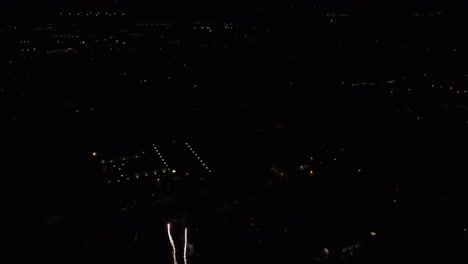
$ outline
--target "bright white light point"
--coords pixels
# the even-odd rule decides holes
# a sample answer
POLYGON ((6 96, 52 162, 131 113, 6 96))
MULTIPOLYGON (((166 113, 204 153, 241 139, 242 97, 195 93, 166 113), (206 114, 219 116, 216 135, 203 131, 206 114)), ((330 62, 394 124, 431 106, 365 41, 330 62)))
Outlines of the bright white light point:
POLYGON ((376 236, 376 233, 374 232, 370 232, 371 236, 376 236))
POLYGON ((358 169, 358 172, 361 172, 361 169, 358 169))
POLYGON ((92 155, 93 156, 97 156, 97 152, 93 152, 92 155))
POLYGON ((172 170, 172 173, 176 173, 176 170, 172 170))

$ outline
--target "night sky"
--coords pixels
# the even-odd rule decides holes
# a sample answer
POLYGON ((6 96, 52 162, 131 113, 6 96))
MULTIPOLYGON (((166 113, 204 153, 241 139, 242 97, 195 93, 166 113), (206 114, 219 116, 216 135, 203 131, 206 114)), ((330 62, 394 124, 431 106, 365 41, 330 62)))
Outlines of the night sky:
POLYGON ((324 1, 82 1, 3 1, 0 6, 0 92, 5 148, 8 158, 3 171, 7 193, 7 244, 15 263, 37 262, 56 263, 319 263, 468 263, 467 181, 468 137, 468 41, 465 35, 468 6, 465 1, 324 1))

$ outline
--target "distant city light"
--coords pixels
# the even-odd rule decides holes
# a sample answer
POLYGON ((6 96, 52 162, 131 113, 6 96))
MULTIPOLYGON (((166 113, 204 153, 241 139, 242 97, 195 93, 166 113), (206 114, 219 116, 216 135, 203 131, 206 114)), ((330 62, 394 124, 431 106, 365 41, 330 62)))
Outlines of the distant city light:
POLYGON ((172 170, 172 173, 176 173, 176 170, 172 170))
POLYGON ((376 232, 370 232, 371 237, 372 236, 376 236, 377 235, 376 232))
POLYGON ((97 152, 93 152, 92 155, 93 156, 97 156, 97 152))

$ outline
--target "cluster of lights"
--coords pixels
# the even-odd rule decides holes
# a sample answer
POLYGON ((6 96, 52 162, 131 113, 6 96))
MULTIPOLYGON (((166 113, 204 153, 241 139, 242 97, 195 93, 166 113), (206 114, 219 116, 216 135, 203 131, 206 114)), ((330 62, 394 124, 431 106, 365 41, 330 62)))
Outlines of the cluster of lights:
MULTIPOLYGON (((146 172, 148 171, 141 173, 143 174, 138 173, 134 174, 134 177, 137 179, 139 179, 142 174, 146 177, 148 177, 150 173, 154 173, 152 174, 157 175, 157 170, 155 170, 151 172, 146 172)), ((120 174, 120 177, 122 178, 125 176, 122 174, 120 174)), ((121 168, 120 167, 116 168, 120 171, 121 171, 121 168)), ((130 180, 130 177, 125 178, 128 180, 130 180)), ((120 181, 120 179, 117 179, 118 184, 120 181)), ((113 165, 114 168, 117 166, 113 165)), ((122 166, 124 165, 122 162, 122 166)), ((110 180, 109 183, 111 182, 110 180)), ((159 182, 159 179, 158 180, 159 182)))
POLYGON ((211 170, 209 168, 203 161, 191 146, 187 143, 186 144, 186 145, 189 149, 195 156, 206 169, 207 170, 211 173, 211 170))
MULTIPOLYGON (((455 89, 457 94, 458 94, 462 93, 467 94, 467 91, 465 90, 461 91, 463 90, 459 90, 455 89)), ((453 92, 454 88, 453 86, 449 86, 448 88, 451 92, 452 90, 453 92)), ((442 85, 439 86, 441 87, 439 88, 444 89, 444 86, 442 85)), ((435 88, 435 85, 434 84, 430 85, 433 87, 431 88, 435 88)), ((452 84, 455 84, 455 82, 452 82, 452 84)))
MULTIPOLYGON (((105 161, 104 159, 104 162, 112 163, 120 161, 126 161, 128 159, 136 159, 140 157, 140 155, 133 155, 135 156, 130 156, 124 157, 120 159, 111 160, 105 161)), ((122 165, 124 165, 123 162, 122 165)))
POLYGON ((170 171, 170 169, 163 157, 155 145, 154 143, 153 145, 154 149, 158 155, 159 157, 162 161, 166 168, 168 168, 170 171))
POLYGON ((174 24, 172 23, 137 23, 136 26, 154 26, 163 27, 167 29, 168 29, 174 24))
MULTIPOLYGON (((360 83, 351 83, 352 88, 353 87, 358 86, 367 86, 367 85, 371 86, 375 86, 376 84, 375 82, 371 82, 367 83, 368 82, 364 82, 360 83)), ((387 82, 388 84, 395 83, 395 81, 391 80, 393 81, 389 81, 387 82)))
POLYGON ((25 52, 36 51, 36 48, 31 49, 27 48, 29 49, 21 49, 22 52, 25 52))
MULTIPOLYGON (((70 16, 74 15, 78 16, 82 15, 87 16, 93 15, 98 16, 100 15, 100 12, 93 13, 91 12, 87 12, 89 13, 83 12, 84 13, 79 12, 75 14, 76 13, 66 12, 60 12, 60 15, 66 15, 70 16)), ((105 15, 112 16, 113 16, 120 15, 115 12, 105 12, 105 15)), ((124 13, 120 13, 121 16, 123 16, 126 14, 124 13)), ((104 15, 103 13, 102 15, 104 15)))

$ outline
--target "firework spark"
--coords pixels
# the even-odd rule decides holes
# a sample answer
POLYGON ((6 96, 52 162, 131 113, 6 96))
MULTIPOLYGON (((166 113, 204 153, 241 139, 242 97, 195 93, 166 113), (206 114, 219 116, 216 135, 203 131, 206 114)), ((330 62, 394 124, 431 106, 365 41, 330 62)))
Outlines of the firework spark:
POLYGON ((184 251, 184 264, 187 264, 187 259, 186 255, 187 249, 187 228, 185 228, 185 236, 184 251))
POLYGON ((168 223, 167 226, 168 232, 168 236, 173 249, 172 251, 173 255, 174 264, 177 264, 176 253, 176 248, 170 232, 170 223, 168 223))

